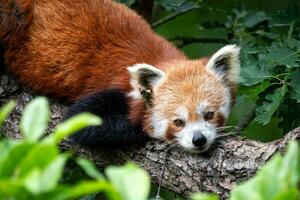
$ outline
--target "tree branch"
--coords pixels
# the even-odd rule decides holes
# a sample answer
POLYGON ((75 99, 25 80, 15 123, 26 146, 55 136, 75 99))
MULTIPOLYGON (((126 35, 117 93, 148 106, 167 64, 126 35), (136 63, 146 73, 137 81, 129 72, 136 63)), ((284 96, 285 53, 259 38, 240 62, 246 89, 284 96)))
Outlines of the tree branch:
POLYGON ((193 43, 219 43, 226 44, 230 42, 226 39, 220 38, 204 38, 190 37, 186 37, 178 36, 167 40, 174 41, 180 41, 180 44, 176 45, 180 48, 182 48, 187 45, 193 43))
MULTIPOLYGON (((300 127, 287 134, 283 139, 268 143, 263 143, 239 137, 227 137, 219 139, 210 151, 202 155, 191 154, 178 150, 172 150, 169 154, 162 184, 165 188, 187 196, 190 192, 204 191, 217 193, 223 198, 227 197, 229 192, 235 183, 243 181, 254 175, 257 170, 278 151, 283 152, 288 142, 292 139, 300 139, 300 127)), ((166 145, 158 141, 150 141, 144 146, 129 147, 124 149, 107 151, 99 149, 90 149, 78 145, 66 140, 61 143, 61 149, 74 151, 77 155, 85 157, 95 162, 101 168, 113 164, 121 164, 129 160, 133 161, 148 171, 150 174, 154 183, 159 183, 161 172, 166 153, 166 145)), ((17 86, 14 80, 6 76, 2 76, 0 87, 2 89, 0 102, 3 103, 13 99, 17 100, 17 106, 4 125, 4 129, 7 136, 16 138, 20 138, 18 129, 19 119, 24 107, 33 97, 30 92, 22 90, 17 86)), ((64 106, 51 102, 51 107, 52 115, 49 130, 49 133, 62 118, 65 108, 64 106)))
POLYGON ((199 9, 199 6, 195 6, 178 13, 173 13, 152 23, 151 25, 153 29, 172 20, 178 17, 191 11, 199 9))

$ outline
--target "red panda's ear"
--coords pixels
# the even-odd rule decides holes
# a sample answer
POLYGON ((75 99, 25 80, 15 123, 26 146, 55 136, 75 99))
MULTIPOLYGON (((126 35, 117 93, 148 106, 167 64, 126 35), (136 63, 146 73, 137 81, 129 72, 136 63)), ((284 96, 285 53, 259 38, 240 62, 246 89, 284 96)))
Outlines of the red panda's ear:
POLYGON ((137 64, 127 68, 130 74, 130 82, 134 90, 131 94, 137 98, 141 97, 140 91, 144 89, 149 90, 147 89, 151 90, 165 77, 165 73, 161 70, 151 65, 145 64, 137 64))
POLYGON ((221 76, 233 83, 237 83, 239 79, 240 68, 240 64, 239 57, 240 49, 238 46, 234 45, 226 45, 215 53, 211 58, 207 64, 206 67, 211 70, 212 70, 221 76))

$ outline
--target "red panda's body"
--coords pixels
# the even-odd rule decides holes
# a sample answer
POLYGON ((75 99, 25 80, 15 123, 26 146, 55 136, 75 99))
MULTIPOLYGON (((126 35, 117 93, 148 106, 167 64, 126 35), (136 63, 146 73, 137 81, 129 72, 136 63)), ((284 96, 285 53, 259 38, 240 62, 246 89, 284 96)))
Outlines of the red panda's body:
MULTIPOLYGON (((146 110, 144 100, 139 98, 137 94, 140 90, 147 89, 150 79, 143 82, 136 72, 141 69, 146 78, 156 78, 158 74, 162 76, 173 66, 185 68, 189 65, 199 67, 191 72, 206 74, 205 65, 201 60, 189 62, 183 53, 166 40, 154 33, 144 19, 126 7, 110 0, 5 0, 0 3, 0 41, 5 49, 4 55, 5 63, 14 74, 26 85, 38 93, 62 99, 66 101, 73 101, 99 91, 117 89, 133 97, 128 99, 129 107, 129 117, 132 122, 144 121, 146 131, 151 132, 153 128, 149 115, 153 115, 151 109, 146 110), (126 68, 139 63, 147 63, 150 67, 139 66, 131 69, 131 75, 126 68), (146 83, 141 88, 141 82, 146 83), (155 66, 154 72, 151 66, 155 66)), ((221 96, 216 98, 215 107, 225 100, 221 96)), ((166 138, 170 138, 174 131, 172 128, 171 134, 169 129, 166 138)), ((150 91, 155 90, 154 84, 150 86, 150 91)), ((229 92, 233 93, 235 89, 232 87, 229 92)), ((222 87, 218 89, 223 94, 222 87)), ((212 76, 213 81, 218 80, 212 76)))
POLYGON ((137 63, 148 63, 152 65, 159 66, 163 62, 175 59, 185 59, 184 55, 168 42, 164 39, 153 33, 149 25, 138 15, 124 6, 108 0, 30 0, 33 2, 26 7, 32 16, 28 18, 28 27, 24 33, 22 39, 8 44, 9 51, 5 54, 6 62, 14 73, 27 85, 39 92, 72 101, 78 98, 97 91, 104 89, 117 87, 128 92, 130 90, 129 75, 126 68, 137 63))

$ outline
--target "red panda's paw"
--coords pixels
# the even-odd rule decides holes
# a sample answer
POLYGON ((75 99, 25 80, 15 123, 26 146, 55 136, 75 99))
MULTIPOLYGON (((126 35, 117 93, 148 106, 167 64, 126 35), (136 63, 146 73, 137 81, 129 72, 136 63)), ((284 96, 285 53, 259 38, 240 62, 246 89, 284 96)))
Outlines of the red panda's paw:
POLYGON ((133 125, 128 118, 128 106, 126 94, 120 91, 115 89, 111 89, 93 94, 82 99, 76 102, 76 103, 69 107, 66 118, 67 119, 73 116, 82 112, 89 112, 101 117, 103 122, 102 125, 98 126, 89 127, 78 132, 73 135, 71 139, 76 142, 89 147, 110 148, 114 148, 144 142, 146 138, 145 134, 142 133, 140 125, 133 125))

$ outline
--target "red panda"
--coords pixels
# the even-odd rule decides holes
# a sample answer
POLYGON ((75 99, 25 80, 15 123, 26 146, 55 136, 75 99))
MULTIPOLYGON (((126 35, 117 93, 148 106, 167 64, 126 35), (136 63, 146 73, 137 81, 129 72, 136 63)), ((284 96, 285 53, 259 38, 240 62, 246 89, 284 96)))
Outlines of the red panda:
POLYGON ((96 127, 90 127, 75 134, 73 139, 80 143, 91 146, 101 147, 134 143, 144 136, 137 130, 141 128, 149 137, 176 142, 185 149, 192 152, 202 152, 208 149, 217 136, 217 128, 223 126, 227 119, 234 101, 239 72, 239 48, 234 45, 228 45, 219 50, 209 59, 190 60, 182 52, 169 42, 155 33, 143 18, 123 5, 110 0, 1 0, 0 5, 0 42, 4 47, 4 61, 10 71, 14 73, 22 83, 29 87, 35 92, 74 103, 69 109, 66 119, 82 111, 88 111, 98 115, 103 118, 103 125, 96 127))

